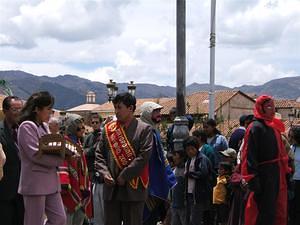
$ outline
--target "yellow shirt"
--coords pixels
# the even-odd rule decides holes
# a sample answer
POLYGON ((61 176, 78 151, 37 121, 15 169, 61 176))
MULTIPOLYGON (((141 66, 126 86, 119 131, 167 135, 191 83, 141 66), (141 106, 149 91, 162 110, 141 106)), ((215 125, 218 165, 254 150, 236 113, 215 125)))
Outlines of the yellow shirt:
POLYGON ((213 204, 224 204, 226 203, 226 199, 227 191, 226 186, 227 182, 226 175, 222 175, 224 176, 218 176, 217 179, 217 183, 213 190, 213 204))

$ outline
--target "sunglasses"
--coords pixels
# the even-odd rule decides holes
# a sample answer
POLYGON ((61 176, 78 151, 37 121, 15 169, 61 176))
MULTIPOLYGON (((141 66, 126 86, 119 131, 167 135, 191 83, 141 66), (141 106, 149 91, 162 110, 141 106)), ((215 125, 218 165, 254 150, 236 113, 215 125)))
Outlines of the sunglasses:
POLYGON ((77 130, 78 131, 85 130, 85 127, 83 125, 82 127, 78 127, 77 130))
POLYGON ((92 121, 91 124, 99 124, 99 122, 97 121, 92 121))

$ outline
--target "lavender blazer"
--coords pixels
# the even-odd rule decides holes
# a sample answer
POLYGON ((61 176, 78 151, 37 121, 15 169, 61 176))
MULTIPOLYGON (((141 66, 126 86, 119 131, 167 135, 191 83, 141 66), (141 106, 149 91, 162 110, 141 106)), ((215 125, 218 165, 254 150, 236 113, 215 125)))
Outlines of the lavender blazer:
POLYGON ((18 130, 18 142, 20 154, 21 164, 21 172, 18 192, 23 195, 46 195, 55 193, 60 191, 60 183, 56 167, 62 164, 63 160, 59 156, 51 155, 43 155, 37 154, 38 148, 39 138, 44 135, 49 133, 48 125, 44 123, 44 126, 37 124, 31 121, 24 121, 20 126, 18 130))

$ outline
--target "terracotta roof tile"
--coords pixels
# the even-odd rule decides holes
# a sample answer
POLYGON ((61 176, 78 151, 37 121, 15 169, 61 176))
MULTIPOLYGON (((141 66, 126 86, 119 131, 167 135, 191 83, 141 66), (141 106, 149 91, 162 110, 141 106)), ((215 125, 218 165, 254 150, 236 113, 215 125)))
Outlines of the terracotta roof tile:
MULTIPOLYGON (((209 95, 207 91, 205 92, 200 92, 194 93, 186 97, 186 112, 189 114, 208 114, 209 110, 209 95)), ((235 95, 240 91, 232 90, 226 90, 224 91, 216 91, 215 94, 215 110, 218 110, 219 107, 224 104, 235 95)), ((171 108, 176 106, 176 98, 161 104, 165 107, 162 110, 162 114, 169 114, 169 112, 171 108)))
POLYGON ((274 101, 276 109, 277 108, 300 108, 300 102, 296 102, 296 100, 288 99, 275 99, 274 101))
MULTIPOLYGON (((162 105, 166 102, 171 100, 173 98, 145 98, 141 99, 137 99, 137 101, 135 115, 139 115, 140 113, 140 106, 145 102, 150 101, 155 102, 162 105)), ((114 113, 114 108, 112 103, 111 102, 107 102, 101 105, 92 110, 95 111, 96 111, 100 113, 107 113, 104 115, 113 115, 114 113)))

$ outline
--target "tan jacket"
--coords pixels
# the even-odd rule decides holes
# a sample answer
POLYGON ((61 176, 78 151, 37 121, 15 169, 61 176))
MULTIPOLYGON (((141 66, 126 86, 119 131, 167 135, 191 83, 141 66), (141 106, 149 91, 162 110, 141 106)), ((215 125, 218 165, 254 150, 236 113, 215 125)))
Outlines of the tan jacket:
POLYGON ((103 192, 104 200, 136 201, 142 201, 146 200, 147 195, 147 191, 140 182, 138 188, 134 189, 129 185, 128 181, 135 177, 138 177, 145 166, 148 162, 151 155, 153 141, 153 137, 152 128, 145 123, 134 118, 131 122, 129 126, 125 131, 126 135, 128 139, 135 151, 136 157, 127 167, 122 170, 119 169, 114 159, 109 147, 108 141, 104 130, 102 134, 102 139, 99 143, 96 150, 95 171, 99 173, 103 176, 106 174, 110 174, 115 181, 116 181, 119 175, 127 182, 124 186, 117 186, 119 185, 110 186, 104 183, 104 188, 103 192))
POLYGON ((221 176, 218 176, 217 179, 217 183, 213 190, 213 204, 225 204, 226 202, 227 190, 226 188, 227 180, 225 175, 221 176))

